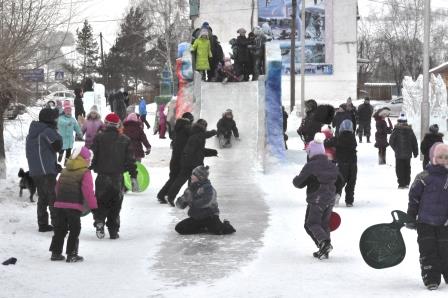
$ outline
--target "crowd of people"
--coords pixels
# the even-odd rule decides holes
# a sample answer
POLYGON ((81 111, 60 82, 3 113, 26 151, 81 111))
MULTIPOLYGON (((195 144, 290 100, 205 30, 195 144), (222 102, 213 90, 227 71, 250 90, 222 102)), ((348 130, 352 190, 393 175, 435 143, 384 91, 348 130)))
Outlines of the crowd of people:
MULTIPOLYGON (((139 192, 137 164, 152 150, 144 131, 144 123, 149 128, 146 118, 146 101, 142 98, 139 103, 139 114, 135 113, 135 107, 126 107, 125 96, 121 93, 111 95, 110 101, 112 112, 105 117, 103 122, 96 106, 92 106, 86 118, 82 100, 82 89, 75 103, 75 111, 78 121, 73 117, 71 104, 67 101, 63 103, 62 109, 46 107, 40 111, 38 120, 31 123, 26 142, 26 156, 28 161, 29 173, 35 183, 39 199, 37 203, 37 220, 39 232, 54 232, 50 247, 52 261, 80 262, 84 259, 78 254, 81 225, 80 216, 91 210, 93 217, 93 224, 96 229, 96 235, 100 240, 106 236, 105 229, 107 227, 110 239, 119 239, 120 215, 124 194, 127 190, 124 184, 123 173, 128 172, 131 178, 131 191, 139 192), (66 258, 62 253, 67 232, 66 258), (81 146, 75 145, 75 135, 77 140, 86 142, 81 146), (94 182, 91 170, 97 174, 94 182)), ((160 203, 168 203, 183 209, 189 206, 188 218, 176 225, 175 230, 181 234, 192 234, 206 232, 219 235, 235 233, 235 230, 228 220, 220 221, 216 192, 208 179, 209 167, 204 166, 204 158, 208 156, 217 156, 217 150, 205 148, 205 140, 218 134, 215 129, 207 130, 207 122, 203 119, 199 119, 195 122, 192 113, 186 112, 182 117, 176 120, 173 137, 169 179, 157 196, 160 203), (188 189, 175 201, 180 189, 188 180, 188 189)), ((238 132, 231 110, 226 110, 220 122, 226 123, 218 125, 219 135, 229 142, 231 132, 238 138, 238 132)))
POLYGON ((333 248, 330 237, 329 222, 333 207, 338 204, 345 184, 345 202, 347 207, 353 207, 355 186, 357 177, 357 136, 360 144, 365 135, 367 143, 370 143, 371 120, 372 116, 376 122, 375 145, 378 150, 378 165, 386 165, 386 148, 390 145, 395 154, 395 168, 399 190, 410 188, 406 227, 417 230, 422 279, 426 287, 430 290, 438 289, 442 276, 448 284, 448 145, 443 144, 443 135, 436 124, 431 125, 420 145, 421 152, 424 156, 423 171, 417 175, 411 186, 411 157, 417 158, 419 152, 417 139, 404 113, 400 114, 394 127, 389 118, 390 111, 386 108, 380 109, 374 113, 368 97, 356 110, 350 98, 345 103, 340 105, 335 114, 330 105, 317 105, 316 100, 305 101, 306 115, 297 131, 304 142, 308 157, 307 162, 298 176, 293 179, 294 186, 307 189, 307 208, 305 218, 305 229, 315 243, 319 250, 312 255, 320 259, 326 259, 333 248))
POLYGON ((247 31, 243 28, 237 30, 238 37, 229 40, 232 50, 231 57, 225 57, 222 47, 217 36, 213 34, 212 28, 208 22, 204 22, 201 27, 194 30, 191 50, 195 59, 194 68, 201 73, 203 81, 220 82, 228 82, 247 81, 251 78, 253 80, 257 80, 260 75, 264 74, 264 63, 265 43, 270 37, 261 27, 257 26, 246 36, 247 31))

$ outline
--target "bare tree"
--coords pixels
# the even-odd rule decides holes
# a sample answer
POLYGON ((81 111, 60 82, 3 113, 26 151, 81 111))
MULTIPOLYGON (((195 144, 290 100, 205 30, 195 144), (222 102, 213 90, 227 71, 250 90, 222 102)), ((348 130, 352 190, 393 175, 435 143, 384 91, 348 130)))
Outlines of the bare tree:
POLYGON ((145 12, 150 23, 158 25, 149 27, 150 32, 147 33, 152 37, 150 47, 158 54, 154 57, 162 57, 165 63, 169 65, 170 69, 174 72, 175 61, 177 54, 177 45, 182 41, 186 41, 189 37, 189 32, 190 28, 189 24, 188 5, 188 1, 184 0, 141 0, 140 5, 145 12))
POLYGON ((67 24, 72 15, 65 13, 71 9, 71 5, 67 5, 67 2, 63 3, 59 0, 0 0, 0 178, 6 178, 6 167, 3 128, 4 121, 3 115, 8 106, 10 101, 24 90, 24 83, 20 74, 22 70, 33 68, 45 64, 54 57, 47 57, 39 62, 36 58, 40 57, 39 53, 48 42, 50 34, 60 29, 62 24, 67 24))

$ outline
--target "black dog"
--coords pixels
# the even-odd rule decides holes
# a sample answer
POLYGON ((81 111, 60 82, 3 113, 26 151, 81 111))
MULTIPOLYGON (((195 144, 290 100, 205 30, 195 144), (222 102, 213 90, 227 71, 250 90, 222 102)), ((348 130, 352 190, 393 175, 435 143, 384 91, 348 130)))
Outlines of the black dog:
POLYGON ((30 171, 25 172, 21 167, 17 176, 21 178, 19 184, 20 189, 19 196, 22 197, 23 188, 24 189, 28 189, 30 193, 30 202, 34 202, 33 197, 36 191, 36 186, 32 178, 30 177, 29 172, 30 171))

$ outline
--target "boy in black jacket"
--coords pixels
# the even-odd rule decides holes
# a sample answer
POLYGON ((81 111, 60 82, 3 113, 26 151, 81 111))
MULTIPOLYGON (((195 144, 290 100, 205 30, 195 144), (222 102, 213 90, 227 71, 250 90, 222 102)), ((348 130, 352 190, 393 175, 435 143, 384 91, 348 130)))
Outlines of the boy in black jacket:
POLYGON ((426 133, 421 143, 420 148, 421 152, 424 156, 423 165, 423 169, 425 169, 429 162, 429 153, 430 149, 434 143, 438 142, 442 142, 443 144, 443 134, 439 133, 439 128, 437 124, 434 124, 429 127, 429 133, 426 133))
POLYGON ((220 148, 232 147, 231 146, 231 139, 232 133, 237 140, 239 140, 239 133, 237 128, 236 123, 233 118, 233 113, 231 109, 227 109, 223 114, 221 119, 218 121, 217 126, 217 135, 219 142, 220 148))
MULTIPOLYGON (((354 197, 354 192, 357 176, 357 149, 356 151, 357 144, 353 129, 353 124, 351 120, 347 119, 341 122, 339 129, 339 135, 330 139, 325 140, 325 147, 334 147, 336 150, 336 160, 339 171, 342 175, 345 181, 345 201, 347 207, 353 207, 354 197)), ((343 186, 337 190, 336 205, 338 205, 340 197, 342 193, 343 186)))

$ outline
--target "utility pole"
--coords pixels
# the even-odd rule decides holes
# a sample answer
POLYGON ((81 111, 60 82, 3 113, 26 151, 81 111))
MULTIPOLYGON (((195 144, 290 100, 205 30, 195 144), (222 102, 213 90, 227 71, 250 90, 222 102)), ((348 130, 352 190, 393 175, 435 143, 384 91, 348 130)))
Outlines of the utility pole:
POLYGON ((297 0, 292 0, 292 11, 291 18, 292 22, 291 27, 291 32, 290 36, 291 40, 290 61, 290 112, 292 112, 294 108, 295 104, 295 59, 296 55, 295 55, 296 33, 295 35, 296 29, 296 22, 297 14, 296 16, 297 6, 297 0))
POLYGON ((301 53, 301 105, 300 112, 302 117, 305 117, 305 25, 306 27, 305 18, 305 0, 301 0, 301 53))
POLYGON ((423 54, 423 97, 421 107, 421 131, 420 135, 422 140, 427 130, 428 132, 430 118, 429 111, 429 64, 429 58, 430 36, 430 4, 431 0, 425 0, 424 5, 424 31, 423 54))

